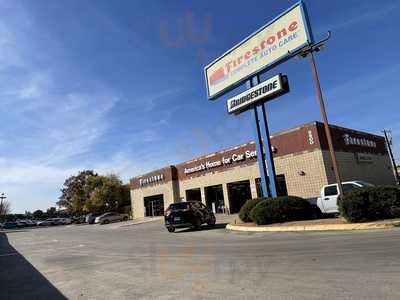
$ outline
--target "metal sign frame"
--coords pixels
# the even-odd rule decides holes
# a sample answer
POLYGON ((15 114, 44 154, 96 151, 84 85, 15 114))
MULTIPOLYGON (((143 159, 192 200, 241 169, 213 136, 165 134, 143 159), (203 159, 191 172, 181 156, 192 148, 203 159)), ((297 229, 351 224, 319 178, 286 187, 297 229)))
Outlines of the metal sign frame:
POLYGON ((280 14, 272 20, 266 24, 237 44, 231 48, 223 54, 204 67, 204 74, 208 100, 214 100, 222 95, 244 83, 247 80, 261 73, 271 69, 280 64, 286 61, 296 55, 306 46, 313 43, 314 39, 310 25, 308 14, 304 2, 300 1, 295 4, 280 14), (306 42, 295 49, 289 52, 285 55, 253 72, 250 74, 241 78, 241 79, 220 91, 214 95, 210 96, 208 83, 207 76, 207 69, 224 57, 249 40, 267 27, 300 5, 301 14, 303 21, 307 38, 306 42))

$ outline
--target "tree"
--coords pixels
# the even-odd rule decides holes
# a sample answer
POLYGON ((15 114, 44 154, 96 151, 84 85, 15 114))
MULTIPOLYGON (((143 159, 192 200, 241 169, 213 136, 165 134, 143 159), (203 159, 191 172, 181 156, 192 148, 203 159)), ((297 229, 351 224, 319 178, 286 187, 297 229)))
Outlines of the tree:
POLYGON ((42 219, 44 216, 44 212, 41 210, 37 210, 32 213, 34 214, 32 214, 35 219, 42 219))
POLYGON ((5 200, 0 200, 0 216, 2 216, 10 214, 11 210, 11 205, 9 201, 5 200))
POLYGON ((48 217, 55 217, 57 213, 56 207, 51 207, 47 209, 46 213, 48 217))
POLYGON ((85 203, 89 198, 90 194, 90 190, 87 188, 88 180, 92 177, 98 176, 91 170, 85 170, 80 172, 79 172, 77 176, 72 176, 66 179, 63 186, 61 190, 61 195, 57 204, 57 205, 66 209, 70 212, 75 213, 82 213, 85 203))
POLYGON ((122 185, 122 189, 121 194, 122 192, 122 197, 121 206, 131 206, 131 201, 130 192, 131 190, 129 182, 128 184, 126 184, 122 185))
POLYGON ((124 206, 130 204, 130 191, 128 185, 123 185, 122 182, 118 176, 111 174, 113 175, 92 177, 88 180, 87 191, 90 196, 88 200, 85 205, 85 210, 92 212, 118 211, 124 206))

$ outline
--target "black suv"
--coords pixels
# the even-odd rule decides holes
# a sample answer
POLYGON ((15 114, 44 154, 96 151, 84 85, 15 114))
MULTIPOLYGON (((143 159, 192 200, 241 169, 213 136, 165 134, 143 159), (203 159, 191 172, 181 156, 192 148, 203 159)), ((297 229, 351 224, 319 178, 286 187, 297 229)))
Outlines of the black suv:
POLYGON ((195 227, 196 229, 200 229, 202 224, 206 223, 210 226, 214 226, 216 221, 214 213, 202 203, 198 201, 189 201, 187 202, 183 202, 171 204, 165 212, 164 219, 165 217, 165 225, 169 232, 174 232, 176 228, 195 227))

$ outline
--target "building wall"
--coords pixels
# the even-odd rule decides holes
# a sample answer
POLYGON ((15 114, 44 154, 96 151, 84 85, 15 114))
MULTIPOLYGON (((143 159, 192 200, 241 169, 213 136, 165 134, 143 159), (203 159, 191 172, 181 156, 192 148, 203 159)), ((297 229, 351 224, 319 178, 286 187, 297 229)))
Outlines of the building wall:
POLYGON ((178 184, 176 181, 169 181, 169 182, 162 184, 153 185, 145 187, 138 189, 131 189, 132 214, 133 218, 141 218, 145 216, 144 197, 156 195, 163 194, 164 202, 164 208, 166 208, 172 203, 177 201, 173 186, 178 184))
POLYGON ((327 183, 326 171, 324 165, 324 158, 321 150, 315 150, 311 151, 305 151, 301 153, 285 155, 274 159, 276 171, 276 174, 284 174, 288 193, 288 195, 292 195, 307 198, 315 197, 320 194, 321 187, 327 183))
MULTIPOLYGON (((295 154, 291 154, 274 158, 275 166, 277 175, 283 174, 285 178, 287 190, 289 195, 294 195, 307 198, 315 197, 319 195, 322 186, 328 184, 328 180, 324 164, 326 159, 321 150, 313 150, 295 154)), ((185 191, 189 189, 200 188, 202 193, 204 193, 204 187, 221 184, 223 185, 225 205, 229 207, 229 201, 227 201, 227 184, 232 182, 244 180, 250 180, 252 195, 253 198, 257 197, 255 179, 260 177, 258 165, 255 161, 253 164, 230 169, 224 172, 209 173, 199 177, 192 178, 187 180, 181 181, 179 185, 181 198, 185 197, 185 191)))
MULTIPOLYGON (((253 141, 216 152, 201 156, 179 164, 162 168, 131 179, 131 190, 133 218, 144 217, 144 197, 163 194, 165 207, 186 197, 186 190, 200 188, 201 198, 205 204, 205 186, 222 185, 225 204, 229 209, 228 189, 226 184, 249 179, 252 198, 257 197, 255 178, 260 178, 256 156, 256 146, 253 141), (239 155, 243 159, 236 159, 239 155)), ((288 194, 308 198, 318 196, 323 185, 336 182, 333 171, 328 149, 328 144, 323 124, 319 122, 312 122, 276 134, 271 137, 275 166, 277 175, 284 174, 288 194)), ((334 148, 336 152, 343 181, 356 180, 362 180, 377 184, 394 184, 395 181, 383 137, 346 128, 330 125, 334 148)))
MULTIPOLYGON (((222 171, 217 171, 205 173, 200 176, 194 177, 184 180, 174 180, 164 183, 147 186, 137 189, 131 190, 133 217, 139 218, 144 216, 144 205, 143 198, 151 195, 163 194, 165 209, 170 204, 186 197, 185 190, 200 188, 202 201, 205 203, 205 187, 217 185, 222 185, 225 204, 229 210, 229 201, 227 184, 233 182, 245 180, 249 180, 253 199, 257 197, 255 180, 260 177, 257 161, 253 161, 251 164, 241 165, 222 171)), ((288 194, 308 198, 315 197, 320 194, 320 190, 323 185, 336 182, 332 168, 329 151, 315 149, 315 150, 281 156, 274 158, 276 174, 284 174, 287 188, 288 194)), ((336 152, 340 170, 343 181, 362 180, 375 184, 394 184, 395 182, 388 155, 373 154, 369 154, 373 161, 366 163, 361 163, 357 161, 356 153, 346 152, 336 152)))
POLYGON ((255 183, 255 179, 259 177, 258 163, 254 163, 250 165, 244 165, 235 167, 230 169, 223 172, 210 172, 203 175, 180 181, 179 184, 180 198, 185 198, 185 191, 189 189, 201 188, 202 198, 203 203, 205 203, 204 187, 218 185, 222 184, 224 197, 225 206, 229 209, 229 204, 227 184, 228 183, 245 180, 250 180, 250 185, 252 196, 253 198, 257 197, 255 183))
MULTIPOLYGON (((340 173, 342 181, 361 180, 369 182, 373 184, 382 185, 389 184, 395 184, 395 180, 392 169, 390 160, 388 155, 372 154, 367 154, 371 158, 371 162, 358 162, 356 155, 356 153, 344 152, 336 152, 336 156, 338 161, 340 173)), ((323 156, 324 156, 326 172, 328 180, 328 183, 336 183, 329 152, 330 151, 323 151, 323 156)))

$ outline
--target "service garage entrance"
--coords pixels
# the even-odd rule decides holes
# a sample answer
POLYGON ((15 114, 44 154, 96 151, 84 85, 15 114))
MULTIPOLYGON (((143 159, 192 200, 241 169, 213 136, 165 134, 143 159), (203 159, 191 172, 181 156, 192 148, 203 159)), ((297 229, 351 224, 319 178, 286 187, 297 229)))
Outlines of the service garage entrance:
POLYGON ((194 188, 196 189, 192 189, 186 190, 186 201, 201 201, 201 193, 200 188, 194 188))
POLYGON ((159 216, 163 216, 164 214, 164 201, 163 194, 158 194, 160 195, 156 195, 145 197, 144 198, 145 215, 146 217, 159 216))
POLYGON ((223 194, 223 189, 222 185, 214 185, 216 186, 211 186, 205 187, 205 198, 207 207, 209 207, 215 213, 225 213, 225 204, 223 194))
POLYGON ((231 214, 236 213, 238 213, 240 209, 246 201, 252 198, 251 193, 250 185, 250 181, 249 180, 245 180, 243 181, 235 182, 227 184, 228 189, 228 193, 230 208, 230 212, 231 214))

